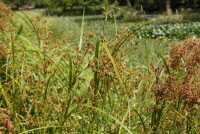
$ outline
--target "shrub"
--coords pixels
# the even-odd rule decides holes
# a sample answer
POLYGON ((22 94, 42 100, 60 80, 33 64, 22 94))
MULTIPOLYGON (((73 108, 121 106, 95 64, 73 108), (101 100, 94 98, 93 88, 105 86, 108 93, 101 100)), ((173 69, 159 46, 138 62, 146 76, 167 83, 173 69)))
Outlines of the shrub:
POLYGON ((139 11, 136 11, 127 7, 123 7, 122 9, 118 11, 117 15, 117 19, 123 22, 141 22, 147 20, 145 18, 140 15, 143 14, 139 11))
POLYGON ((188 12, 190 11, 181 13, 182 15, 182 19, 185 20, 191 21, 194 22, 199 22, 200 20, 200 15, 198 13, 188 12))

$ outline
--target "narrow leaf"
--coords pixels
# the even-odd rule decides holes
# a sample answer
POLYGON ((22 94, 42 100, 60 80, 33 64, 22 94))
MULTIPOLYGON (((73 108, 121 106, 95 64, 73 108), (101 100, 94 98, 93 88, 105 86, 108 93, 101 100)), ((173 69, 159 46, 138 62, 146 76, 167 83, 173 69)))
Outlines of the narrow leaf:
POLYGON ((104 43, 102 43, 103 46, 110 59, 112 63, 117 76, 120 82, 120 83, 125 91, 125 89, 126 89, 123 83, 123 81, 118 70, 113 57, 110 52, 106 44, 104 43))
POLYGON ((21 24, 17 33, 17 37, 18 36, 22 33, 23 27, 23 25, 21 24))
POLYGON ((82 42, 83 34, 84 24, 84 20, 85 8, 83 11, 82 23, 81 26, 81 32, 79 46, 79 52, 81 50, 82 46, 82 42))

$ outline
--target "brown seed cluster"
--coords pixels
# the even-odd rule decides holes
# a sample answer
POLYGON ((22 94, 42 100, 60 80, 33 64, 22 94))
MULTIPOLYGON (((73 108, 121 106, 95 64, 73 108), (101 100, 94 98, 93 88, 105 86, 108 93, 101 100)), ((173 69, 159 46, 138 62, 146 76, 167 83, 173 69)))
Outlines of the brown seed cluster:
POLYGON ((198 39, 188 39, 182 44, 173 44, 173 45, 170 51, 170 55, 171 59, 169 61, 169 67, 171 74, 164 77, 166 78, 164 79, 159 78, 158 82, 154 90, 157 99, 166 99, 175 104, 179 102, 177 101, 183 100, 190 108, 194 106, 195 104, 199 104, 198 100, 200 99, 200 89, 199 91, 200 85, 200 67, 199 69, 200 61, 200 40, 198 39))
POLYGON ((112 6, 108 7, 103 6, 102 8, 101 6, 101 10, 104 11, 103 15, 105 16, 106 14, 109 16, 107 17, 114 18, 115 18, 115 15, 118 10, 120 10, 120 7, 118 7, 116 1, 112 6), (105 13, 107 12, 109 13, 105 13))
POLYGON ((11 18, 10 19, 11 14, 11 10, 7 7, 6 6, 4 3, 0 2, 0 32, 3 32, 8 25, 11 18))
POLYGON ((4 44, 0 42, 0 58, 1 58, 5 59, 7 56, 7 51, 4 45, 2 45, 4 44))
MULTIPOLYGON (((119 80, 116 75, 113 65, 106 51, 102 48, 101 43, 98 52, 98 56, 92 59, 91 55, 95 55, 96 47, 96 37, 98 36, 99 40, 103 42, 107 41, 106 39, 106 35, 96 35, 90 32, 86 41, 85 49, 80 50, 79 48, 71 45, 68 42, 70 38, 69 34, 64 34, 55 41, 55 31, 52 32, 50 28, 47 27, 48 22, 46 21, 41 22, 43 17, 39 14, 35 19, 31 19, 34 26, 34 28, 30 27, 31 34, 28 37, 30 44, 21 38, 16 38, 13 40, 14 52, 14 62, 12 58, 12 48, 8 45, 11 41, 10 36, 4 39, 2 43, 6 49, 1 49, 1 56, 8 55, 7 63, 3 65, 10 65, 15 66, 11 70, 14 79, 5 79, 5 81, 2 85, 4 90, 8 93, 10 98, 9 101, 13 102, 10 107, 13 107, 11 115, 7 114, 1 114, 1 121, 7 132, 19 133, 23 131, 16 122, 15 126, 17 129, 10 131, 13 127, 10 117, 14 117, 14 113, 21 116, 18 118, 23 125, 28 130, 49 125, 52 126, 59 126, 63 122, 67 128, 62 129, 66 132, 75 131, 74 128, 77 128, 77 123, 74 122, 79 118, 78 114, 82 115, 89 112, 89 115, 80 117, 88 123, 92 119, 96 112, 94 109, 88 110, 88 108, 83 109, 73 117, 69 116, 66 121, 63 117, 67 112, 69 107, 69 111, 76 107, 81 109, 83 102, 94 105, 100 105, 103 101, 107 101, 106 96, 108 92, 117 92, 131 96, 133 95, 132 79, 127 79, 125 83, 127 91, 119 88, 123 90, 118 91, 119 87, 121 86, 119 80), (90 80, 91 73, 97 73, 98 84, 99 84, 98 93, 93 91, 97 85, 94 81, 94 79, 90 80), (81 93, 83 90, 89 88, 88 93, 81 93), (14 87, 12 80, 16 80, 17 83, 14 87), (88 61, 89 63, 88 68, 84 68, 88 61), (87 110, 84 114, 83 110, 87 110), (35 35, 36 32, 38 36, 35 35)), ((131 73, 126 67, 127 62, 125 59, 124 48, 126 47, 124 41, 128 33, 127 29, 124 29, 110 43, 106 43, 114 59, 116 65, 121 76, 131 78, 131 73)), ((17 28, 10 25, 10 29, 16 32, 17 28)), ((41 130, 41 133, 48 133, 47 130, 41 130)), ((122 114, 121 110, 119 109, 117 114, 122 114)), ((133 39, 131 36, 127 40, 131 41, 133 39)), ((1 131, 5 131, 3 127, 1 131)), ((112 115, 116 114, 111 112, 112 115)), ((100 126, 97 122, 96 124, 100 126)))
POLYGON ((179 70, 185 68, 186 70, 187 75, 194 75, 199 72, 199 69, 195 66, 198 66, 200 62, 200 41, 199 39, 195 39, 191 40, 189 39, 185 41, 184 44, 174 44, 170 52, 170 55, 172 59, 171 65, 172 69, 179 70))
MULTIPOLYGON (((8 26, 9 23, 12 19, 11 14, 12 16, 12 11, 7 7, 6 6, 4 3, 0 2, 0 32, 3 33, 4 33, 4 32, 8 26)), ((5 44, 9 44, 10 41, 11 40, 5 37, 4 38, 4 34, 1 34, 0 37, 1 38, 0 45, 0 67, 4 66, 2 65, 5 64, 7 55, 8 55, 8 51, 6 46, 5 45, 5 44)), ((2 70, 0 70, 0 74, 2 78, 3 77, 3 73, 4 74, 2 70)))
MULTIPOLYGON (((0 67, 1 67, 5 64, 7 55, 9 55, 6 53, 8 53, 6 48, 2 42, 0 42, 0 67)), ((0 75, 3 76, 4 72, 3 74, 3 70, 0 70, 0 75)), ((4 69, 5 71, 5 68, 4 69)))
MULTIPOLYGON (((63 54, 63 49, 67 53, 70 48, 63 45, 67 43, 69 39, 69 36, 65 34, 61 35, 60 39, 57 40, 57 42, 53 42, 52 36, 55 34, 48 28, 46 21, 42 22, 41 15, 38 15, 35 19, 31 19, 34 25, 35 29, 33 27, 30 32, 32 32, 28 38, 31 44, 20 38, 13 38, 14 54, 14 68, 12 68, 12 50, 9 44, 11 41, 10 36, 2 36, 2 40, 0 42, 0 61, 1 57, 6 62, 0 62, 0 66, 5 66, 5 68, 11 67, 11 71, 9 71, 14 73, 15 80, 19 80, 23 82, 23 88, 17 85, 15 86, 16 92, 14 93, 11 79, 2 78, 3 84, 1 88, 3 88, 10 98, 7 100, 12 102, 10 107, 15 107, 14 112, 12 112, 11 115, 4 113, 0 114, 1 127, 0 133, 6 132, 7 133, 18 133, 22 131, 18 126, 20 124, 15 124, 17 129, 13 130, 12 127, 11 116, 12 118, 14 113, 15 113, 24 118, 19 121, 25 126, 29 126, 29 129, 40 126, 44 126, 45 123, 52 124, 57 124, 60 119, 55 119, 43 121, 47 117, 51 114, 59 115, 58 113, 62 112, 65 107, 64 106, 66 102, 66 89, 68 81, 59 73, 62 71, 68 73, 67 67, 63 68, 64 64, 61 60, 61 58, 66 59, 68 58, 67 54, 63 54), (56 80, 54 76, 56 74, 60 77, 57 78, 61 80, 66 84, 62 84, 56 80), (62 67, 57 68, 62 63, 62 67), (17 99, 13 98, 17 95, 17 99), (35 34, 37 31, 38 37, 35 34), (62 49, 60 49, 61 47, 66 47, 62 49), (31 108, 29 113, 27 111, 31 108)), ((12 24, 8 32, 15 33, 17 28, 12 28, 12 24)), ((81 60, 81 56, 76 56, 78 57, 78 61, 81 60)), ((8 33, 3 29, 6 35, 8 33)), ((5 103, 2 100, 1 103, 5 103)), ((1 72, 0 73, 1 77, 2 77, 1 72)))
MULTIPOLYGON (((134 37, 129 32, 127 28, 123 27, 119 33, 113 40, 106 44, 115 63, 117 68, 114 67, 108 54, 104 49, 99 50, 98 54, 100 54, 94 58, 94 59, 89 62, 88 67, 92 69, 92 71, 96 73, 98 76, 98 83, 95 83, 95 81, 93 78, 90 82, 91 94, 94 94, 90 96, 96 96, 95 99, 99 98, 92 91, 97 86, 101 87, 99 88, 100 92, 102 95, 107 92, 108 92, 108 90, 112 92, 119 92, 122 94, 126 94, 131 96, 135 93, 133 87, 132 82, 133 84, 134 79, 131 79, 130 75, 134 74, 135 70, 131 68, 132 69, 128 69, 127 66, 128 61, 126 59, 126 53, 125 55, 126 49, 125 42, 123 42, 126 38, 126 43, 131 44, 132 44, 134 37), (121 87, 115 86, 118 85, 122 85, 122 84, 118 77, 115 68, 119 72, 120 76, 123 76, 122 80, 123 79, 128 78, 126 82, 122 83, 126 86, 126 90, 121 88, 122 90, 116 90, 120 88, 121 87)), ((88 45, 86 46, 86 50, 91 53, 95 53, 96 45, 88 40, 87 41, 88 45)), ((101 42, 105 42, 106 40, 104 35, 100 35, 101 42)), ((100 42, 100 46, 102 45, 100 42)), ((100 101, 102 100, 97 100, 100 101)))
POLYGON ((0 128, 0 134, 13 134, 12 131, 14 130, 14 126, 12 121, 11 120, 10 115, 10 111, 6 110, 8 109, 2 109, 1 107, 0 112, 0 125, 1 123, 0 128))

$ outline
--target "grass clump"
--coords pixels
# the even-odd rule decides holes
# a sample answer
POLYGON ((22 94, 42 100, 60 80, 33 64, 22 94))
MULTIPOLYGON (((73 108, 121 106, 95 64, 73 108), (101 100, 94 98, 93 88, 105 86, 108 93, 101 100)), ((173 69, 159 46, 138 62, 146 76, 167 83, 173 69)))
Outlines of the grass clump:
POLYGON ((200 17, 199 14, 191 11, 184 11, 181 13, 182 15, 183 20, 187 20, 195 22, 199 22, 200 21, 200 17))
MULTIPOLYGON (((197 109, 199 105, 199 97, 200 93, 198 87, 199 89, 199 82, 197 82, 199 78, 199 69, 198 65, 200 60, 199 59, 199 49, 200 45, 199 43, 199 39, 187 39, 184 43, 180 44, 174 44, 170 51, 170 59, 164 67, 168 69, 167 74, 162 77, 157 76, 157 82, 153 91, 154 91, 157 103, 162 103, 160 110, 162 111, 165 106, 166 108, 166 103, 169 103, 169 109, 172 109, 170 113, 172 117, 165 117, 172 121, 173 119, 174 126, 169 128, 174 131, 170 131, 168 132, 185 133, 196 133, 199 131, 195 122, 199 122, 194 116, 199 114, 199 110, 197 109), (184 129, 178 126, 185 126, 184 129), (190 124, 190 127, 187 126, 190 124)), ((155 73, 157 73, 162 70, 157 69, 155 73)), ((165 121, 165 125, 166 124, 171 122, 165 121)), ((157 128, 154 129, 157 131, 157 128)))
POLYGON ((133 9, 131 9, 127 7, 124 7, 120 9, 117 14, 117 19, 118 19, 123 22, 141 22, 146 21, 145 17, 142 17, 143 13, 142 11, 137 11, 133 9))
POLYGON ((12 17, 12 11, 7 7, 6 6, 4 3, 0 2, 0 39, 1 37, 0 44, 0 67, 2 71, 0 71, 1 76, 0 77, 2 80, 5 79, 5 74, 4 76, 3 70, 5 73, 6 69, 5 65, 6 63, 8 54, 7 47, 3 42, 8 43, 11 41, 8 39, 7 38, 6 32, 8 31, 9 23, 12 22, 11 15, 12 17))
MULTIPOLYGON (((2 65, 1 72, 5 75, 1 79, 0 87, 1 107, 1 131, 5 133, 36 133, 38 134, 51 133, 59 134, 64 133, 167 133, 198 133, 199 99, 198 83, 199 75, 199 50, 199 40, 187 40, 184 44, 173 45, 171 49, 169 47, 169 40, 163 40, 141 39, 136 38, 137 31, 124 27, 118 30, 115 24, 112 36, 106 37, 109 33, 110 29, 109 23, 103 23, 104 27, 99 24, 104 32, 94 31, 94 28, 86 34, 83 27, 89 28, 84 25, 79 31, 82 41, 71 43, 73 33, 68 33, 68 30, 61 32, 58 39, 55 31, 60 27, 52 28, 50 24, 41 16, 36 16, 30 19, 25 13, 21 20, 10 23, 8 29, 1 38, 1 43, 5 49, 5 59, 2 65), (175 95, 179 95, 177 99, 175 95)), ((60 18, 59 22, 68 20, 68 19, 60 18)), ((68 23, 74 23, 72 20, 68 23)))

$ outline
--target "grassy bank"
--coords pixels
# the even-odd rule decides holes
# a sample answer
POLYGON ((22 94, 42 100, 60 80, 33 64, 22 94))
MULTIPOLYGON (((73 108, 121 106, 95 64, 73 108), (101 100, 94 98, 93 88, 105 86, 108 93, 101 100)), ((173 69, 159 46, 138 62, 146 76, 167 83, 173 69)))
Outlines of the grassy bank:
POLYGON ((200 61, 199 50, 200 45, 198 39, 189 39, 185 41, 177 41, 173 43, 171 40, 163 39, 156 40, 148 38, 139 39, 135 37, 138 30, 127 28, 130 24, 107 22, 100 16, 96 16, 99 20, 85 16, 85 21, 79 22, 80 18, 72 17, 43 17, 36 14, 30 15, 31 11, 28 14, 18 13, 17 17, 6 26, 1 33, 1 81, 0 86, 1 94, 1 113, 0 117, 1 125, 1 131, 6 133, 33 134, 89 133, 116 133, 120 134, 129 133, 138 133, 199 133, 199 118, 200 114, 199 105, 199 65, 200 61), (19 15, 22 19, 17 19, 19 15))

